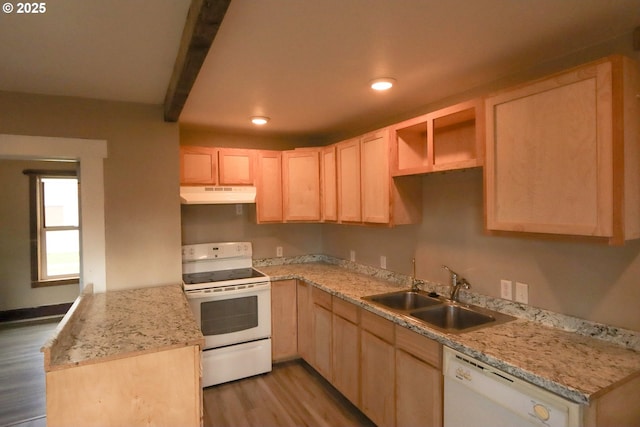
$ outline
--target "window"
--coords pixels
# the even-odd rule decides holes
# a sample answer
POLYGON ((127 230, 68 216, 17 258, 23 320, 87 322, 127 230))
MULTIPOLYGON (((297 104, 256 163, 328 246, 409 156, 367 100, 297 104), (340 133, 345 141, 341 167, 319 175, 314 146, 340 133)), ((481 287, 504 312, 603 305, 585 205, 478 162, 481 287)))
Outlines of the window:
POLYGON ((75 171, 31 171, 24 171, 30 175, 30 199, 32 287, 38 287, 56 285, 79 283, 80 257, 80 243, 78 181, 75 171))

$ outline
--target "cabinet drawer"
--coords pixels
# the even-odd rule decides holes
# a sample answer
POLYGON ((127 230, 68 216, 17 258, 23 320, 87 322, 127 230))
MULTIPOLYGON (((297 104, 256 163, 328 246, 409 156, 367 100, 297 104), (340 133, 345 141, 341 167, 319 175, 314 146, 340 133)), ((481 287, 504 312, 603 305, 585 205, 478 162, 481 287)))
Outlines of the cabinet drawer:
POLYGON ((332 308, 332 295, 314 286, 312 289, 312 297, 313 303, 321 306, 329 310, 333 309, 332 308))
POLYGON ((361 328, 386 341, 389 343, 394 343, 394 325, 391 321, 387 320, 380 316, 369 312, 361 308, 361 328))
POLYGON ((441 368, 442 354, 442 345, 435 341, 401 326, 395 324, 396 344, 396 348, 403 350, 419 359, 424 361, 437 368, 441 368))
POLYGON ((335 296, 334 295, 332 300, 333 308, 333 313, 355 324, 358 324, 358 306, 354 304, 341 299, 335 296))

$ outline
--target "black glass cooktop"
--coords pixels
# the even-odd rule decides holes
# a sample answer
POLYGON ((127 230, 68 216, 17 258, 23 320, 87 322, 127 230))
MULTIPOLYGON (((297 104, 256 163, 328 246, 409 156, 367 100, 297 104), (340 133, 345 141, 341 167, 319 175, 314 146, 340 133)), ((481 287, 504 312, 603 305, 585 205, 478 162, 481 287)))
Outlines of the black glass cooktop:
POLYGON ((183 274, 183 280, 185 284, 217 283, 233 280, 265 277, 263 274, 252 268, 245 268, 241 269, 238 269, 215 271, 195 273, 183 274))

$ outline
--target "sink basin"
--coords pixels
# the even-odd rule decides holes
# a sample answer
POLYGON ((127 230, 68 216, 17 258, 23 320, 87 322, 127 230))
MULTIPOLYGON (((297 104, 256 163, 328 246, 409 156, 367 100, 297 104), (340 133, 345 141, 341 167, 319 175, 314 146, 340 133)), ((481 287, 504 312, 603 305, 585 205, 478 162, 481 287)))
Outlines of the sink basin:
POLYGON ((491 322, 495 322, 496 318, 492 315, 480 313, 478 311, 462 307, 463 306, 445 304, 428 310, 418 311, 410 313, 410 316, 414 317, 443 330, 463 330, 482 325, 491 322))
POLYGON ((388 293, 362 297, 364 300, 392 311, 400 315, 409 317, 420 322, 429 327, 448 333, 462 333, 515 320, 515 317, 484 308, 452 301, 441 297, 434 297, 423 291, 412 291, 407 289, 388 293))
POLYGON ((364 298, 370 301, 381 305, 391 309, 406 311, 419 309, 436 305, 443 304, 439 299, 430 297, 418 291, 399 291, 390 293, 371 296, 364 298))

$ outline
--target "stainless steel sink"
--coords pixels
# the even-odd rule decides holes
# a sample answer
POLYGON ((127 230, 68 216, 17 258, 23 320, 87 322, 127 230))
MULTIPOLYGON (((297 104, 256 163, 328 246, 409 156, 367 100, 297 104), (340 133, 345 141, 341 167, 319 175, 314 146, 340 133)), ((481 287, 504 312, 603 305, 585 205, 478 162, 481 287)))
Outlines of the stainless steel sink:
POLYGON ((436 298, 430 297, 420 291, 410 291, 400 291, 389 293, 370 296, 363 299, 365 299, 391 309, 406 311, 419 309, 436 305, 442 304, 442 301, 436 298))
POLYGON ((462 330, 478 326, 487 323, 497 321, 494 316, 487 314, 483 314, 477 311, 456 305, 445 304, 428 310, 420 311, 416 311, 409 314, 411 316, 424 321, 438 328, 447 330, 451 329, 462 330))
POLYGON ((458 333, 467 332, 485 327, 503 323, 516 319, 514 317, 480 307, 455 302, 442 297, 434 297, 422 291, 403 290, 394 292, 363 297, 363 299, 392 311, 399 315, 403 315, 423 323, 427 326, 448 333, 458 333))

